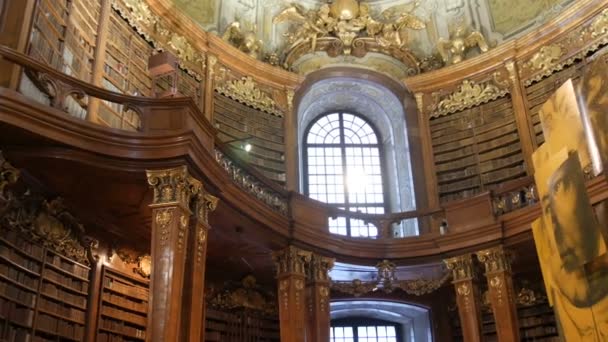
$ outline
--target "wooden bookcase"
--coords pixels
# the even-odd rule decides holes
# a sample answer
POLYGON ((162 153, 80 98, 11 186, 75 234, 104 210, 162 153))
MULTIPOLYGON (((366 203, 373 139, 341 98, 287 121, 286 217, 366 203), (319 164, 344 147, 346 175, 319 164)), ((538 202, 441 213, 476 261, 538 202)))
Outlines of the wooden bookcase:
MULTIPOLYGON (((133 29, 116 11, 111 10, 108 27, 108 37, 106 48, 106 58, 104 62, 102 86, 109 90, 130 95, 151 97, 152 81, 148 71, 148 59, 153 50, 152 46, 133 29)), ((99 110, 99 117, 103 123, 111 127, 135 131, 140 128, 140 118, 134 112, 124 110, 123 105, 102 101, 99 110)))
POLYGON ((442 201, 455 200, 472 196, 485 190, 494 185, 525 176, 525 172, 521 148, 510 96, 507 96, 482 105, 455 113, 432 119, 430 126, 440 197, 442 201))
POLYGON ((253 149, 247 155, 247 161, 265 176, 281 184, 285 184, 285 164, 283 158, 285 149, 284 140, 283 119, 240 103, 216 92, 214 96, 214 120, 219 132, 218 137, 223 141, 227 141, 249 137, 253 138, 248 142, 253 145, 253 149))
MULTIPOLYGON (((91 82, 93 69, 101 5, 99 0, 37 0, 28 53, 37 60, 67 74, 87 82, 91 82)), ((67 110, 71 115, 84 119, 86 115, 86 102, 72 98, 66 102, 67 110)))
POLYGON ((522 306, 518 307, 518 314, 520 329, 520 336, 522 341, 532 341, 555 342, 559 341, 557 324, 553 310, 549 306, 547 302, 541 302, 531 306, 522 306))
POLYGON ((86 312, 89 287, 89 267, 60 255, 51 250, 31 242, 12 231, 7 231, 0 239, 0 306, 0 340, 12 341, 82 341, 84 337, 86 312))
POLYGON ((211 308, 207 308, 206 313, 206 324, 205 341, 247 341, 274 342, 280 340, 279 324, 277 320, 265 317, 261 317, 245 310, 224 311, 211 308))
POLYGON ((100 299, 99 312, 97 326, 97 342, 103 342, 126 341, 144 341, 145 339, 149 292, 149 282, 145 280, 118 271, 104 265, 102 273, 102 287, 100 293, 100 299))

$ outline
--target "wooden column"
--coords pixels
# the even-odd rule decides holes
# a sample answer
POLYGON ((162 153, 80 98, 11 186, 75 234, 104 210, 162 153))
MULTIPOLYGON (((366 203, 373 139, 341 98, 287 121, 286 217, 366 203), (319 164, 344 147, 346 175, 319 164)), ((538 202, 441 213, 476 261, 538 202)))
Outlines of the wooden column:
POLYGON ((445 265, 453 272, 453 282, 456 293, 456 299, 464 342, 478 342, 482 341, 481 328, 481 306, 480 306, 478 289, 475 283, 475 275, 472 254, 466 254, 464 255, 444 260, 445 265))
POLYGON ((306 328, 306 309, 305 286, 306 279, 305 266, 311 259, 311 253, 304 251, 292 246, 288 247, 273 254, 273 258, 277 267, 280 332, 280 342, 302 342, 306 341, 305 334, 306 328))
POLYGON ((330 283, 329 272, 334 264, 334 259, 313 254, 308 269, 308 281, 306 287, 306 296, 308 307, 306 342, 324 342, 329 341, 330 333, 330 308, 329 304, 330 288, 330 283))
MULTIPOLYGON (((103 83, 104 69, 106 58, 106 48, 108 37, 110 16, 111 12, 111 0, 101 0, 101 7, 99 21, 98 32, 96 40, 96 46, 93 66, 91 84, 101 87, 103 83)), ((87 111, 87 121, 95 123, 99 123, 98 114, 99 113, 100 99, 90 96, 87 111)))
POLYGON ((152 213, 152 246, 151 251, 152 263, 150 287, 150 298, 148 315, 146 341, 167 342, 180 341, 181 313, 186 253, 188 242, 188 230, 191 213, 189 206, 192 196, 198 194, 201 189, 201 183, 190 176, 185 165, 174 169, 147 171, 148 182, 154 191, 154 197, 151 205, 152 213))
POLYGON ((296 113, 293 106, 294 94, 294 89, 288 89, 286 94, 288 111, 285 114, 284 126, 285 152, 286 186, 288 191, 298 191, 299 178, 298 171, 298 143, 297 138, 298 134, 297 119, 297 111, 296 113))
MULTIPOLYGON (((8 0, 4 1, 0 0, 0 45, 4 45, 23 53, 27 53, 27 47, 29 42, 35 4, 36 0, 22 0, 18 1, 8 0)), ((19 84, 21 73, 21 67, 6 60, 0 59, 0 87, 4 87, 16 90, 19 84)))
POLYGON ((209 122, 213 124, 214 110, 214 94, 215 80, 214 82, 215 74, 215 66, 217 62, 217 57, 211 54, 207 54, 206 77, 204 92, 204 113, 205 117, 209 122))
POLYGON ((191 221, 188 240, 188 247, 184 287, 182 310, 183 316, 182 337, 180 341, 198 342, 204 341, 205 325, 205 309, 204 292, 206 265, 207 241, 208 231, 211 228, 208 223, 208 216, 217 206, 218 199, 211 195, 202 188, 194 199, 192 207, 194 214, 191 221))
POLYGON ((515 297, 511 273, 510 254, 502 248, 502 246, 492 248, 477 252, 477 257, 485 266, 489 297, 495 321, 498 339, 499 342, 519 342, 519 327, 515 302, 515 297))
POLYGON ((511 84, 511 96, 515 119, 519 136, 526 169, 528 175, 532 175, 534 171, 532 159, 532 154, 536 147, 535 134, 534 134, 526 100, 526 96, 520 79, 516 63, 512 60, 505 63, 505 66, 508 71, 511 84))

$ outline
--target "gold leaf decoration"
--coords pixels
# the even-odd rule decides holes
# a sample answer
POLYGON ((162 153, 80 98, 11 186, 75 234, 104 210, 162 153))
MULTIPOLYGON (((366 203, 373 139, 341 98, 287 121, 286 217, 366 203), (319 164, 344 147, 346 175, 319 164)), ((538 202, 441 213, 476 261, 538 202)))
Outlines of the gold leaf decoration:
POLYGON ((476 82, 469 80, 464 80, 462 84, 458 87, 457 91, 440 100, 430 117, 436 117, 453 113, 473 107, 502 97, 508 94, 509 90, 506 88, 500 88, 492 81, 488 81, 478 84, 476 82))
POLYGON ((283 117, 283 113, 279 111, 274 100, 270 98, 267 94, 259 89, 255 81, 251 77, 247 76, 240 79, 230 81, 221 86, 216 87, 216 90, 220 93, 237 101, 257 109, 270 113, 279 117, 283 117))

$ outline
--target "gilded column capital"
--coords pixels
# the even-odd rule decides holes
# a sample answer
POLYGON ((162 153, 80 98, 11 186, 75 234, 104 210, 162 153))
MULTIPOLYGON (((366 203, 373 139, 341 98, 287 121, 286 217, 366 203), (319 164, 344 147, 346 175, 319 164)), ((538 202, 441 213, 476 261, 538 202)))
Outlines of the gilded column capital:
POLYGON ((4 196, 4 190, 6 186, 12 184, 16 183, 20 175, 20 171, 12 166, 8 161, 6 161, 1 151, 0 152, 0 196, 4 196))
POLYGON ((196 216, 198 221, 202 223, 208 223, 208 219, 209 213, 214 212, 220 199, 206 192, 202 189, 195 198, 194 202, 193 211, 196 216))
POLYGON ((308 277, 311 282, 330 282, 329 271, 334 267, 335 259, 322 256, 314 254, 312 254, 308 269, 308 277))
POLYGON ((467 280, 474 278, 474 270, 473 259, 471 254, 460 255, 462 256, 453 257, 448 259, 444 259, 444 262, 447 268, 453 272, 453 282, 457 282, 467 280))
POLYGON ((190 176, 186 166, 183 166, 172 169, 156 170, 146 170, 149 185, 154 189, 154 197, 151 206, 172 205, 179 205, 187 209, 189 208, 189 203, 192 196, 197 195, 202 189, 202 183, 190 176))
POLYGON ((277 276, 280 277, 286 275, 293 274, 305 276, 306 272, 305 266, 311 260, 312 252, 302 250, 290 245, 284 249, 273 253, 273 259, 276 265, 277 271, 277 276))
POLYGON ((486 273, 507 272, 511 272, 511 260, 512 254, 501 246, 494 247, 476 252, 478 258, 480 262, 484 263, 486 273))

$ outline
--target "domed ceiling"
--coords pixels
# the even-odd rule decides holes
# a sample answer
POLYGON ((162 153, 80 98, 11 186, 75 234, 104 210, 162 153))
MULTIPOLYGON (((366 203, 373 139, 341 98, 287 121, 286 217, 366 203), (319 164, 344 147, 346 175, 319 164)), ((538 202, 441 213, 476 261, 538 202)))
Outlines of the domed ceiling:
POLYGON ((241 50, 258 59, 304 74, 311 72, 328 65, 357 65, 374 69, 399 78, 439 68, 469 58, 528 31, 543 23, 567 7, 573 0, 370 0, 366 1, 346 0, 321 1, 315 0, 286 1, 282 0, 173 0, 176 8, 189 16, 205 30, 219 35, 241 50))

